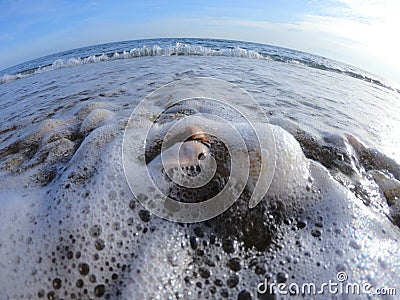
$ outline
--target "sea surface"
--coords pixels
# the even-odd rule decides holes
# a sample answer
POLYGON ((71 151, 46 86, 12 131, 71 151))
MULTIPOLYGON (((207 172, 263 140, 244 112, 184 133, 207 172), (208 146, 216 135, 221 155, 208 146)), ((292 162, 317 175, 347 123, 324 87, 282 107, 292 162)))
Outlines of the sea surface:
MULTIPOLYGON (((271 299, 256 289, 266 278, 271 282, 292 283, 340 281, 338 272, 344 272, 349 283, 370 283, 374 288, 395 288, 400 292, 400 92, 378 76, 345 64, 311 54, 274 46, 236 41, 200 39, 156 39, 119 42, 65 51, 21 64, 0 72, 0 281, 1 299, 88 299, 105 297, 111 299, 222 299, 271 299), (213 220, 192 224, 175 223, 157 217, 139 203, 128 186, 121 157, 124 132, 133 110, 148 95, 166 84, 193 78, 208 78, 225 81, 245 90, 260 105, 265 117, 261 122, 270 123, 276 135, 278 160, 276 167, 282 176, 272 182, 273 195, 251 213, 234 206, 213 220), (303 174, 295 168, 300 165, 307 169, 303 174)), ((197 103, 191 108, 224 117, 224 112, 219 108, 197 103)), ((238 103, 240 108, 253 110, 252 103, 238 103)), ((320 299, 336 297, 326 291, 320 299)), ((150 113, 140 117, 153 119, 150 113)), ((372 297, 362 293, 361 298, 372 297)))

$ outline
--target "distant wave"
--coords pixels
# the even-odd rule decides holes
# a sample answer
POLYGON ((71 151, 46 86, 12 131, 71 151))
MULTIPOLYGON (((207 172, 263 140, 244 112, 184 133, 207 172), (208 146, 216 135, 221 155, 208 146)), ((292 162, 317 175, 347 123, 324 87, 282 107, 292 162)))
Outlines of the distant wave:
POLYGON ((380 79, 373 78, 347 69, 342 69, 337 66, 317 62, 311 59, 294 58, 289 56, 274 54, 269 54, 241 48, 240 47, 219 49, 213 49, 208 47, 193 45, 177 42, 176 44, 165 47, 161 47, 157 45, 151 47, 145 46, 138 48, 133 48, 129 50, 119 52, 105 53, 84 57, 62 58, 54 60, 52 64, 29 69, 23 71, 16 74, 5 74, 0 77, 0 84, 2 84, 31 75, 63 68, 86 64, 96 63, 113 60, 153 56, 214 56, 237 57, 270 60, 279 62, 301 64, 312 68, 344 74, 351 77, 365 81, 396 91, 400 93, 400 90, 394 88, 380 79))
POLYGON ((6 74, 1 77, 0 84, 5 83, 31 75, 63 68, 71 67, 84 64, 88 64, 120 59, 130 59, 139 57, 156 56, 216 56, 237 57, 241 57, 259 59, 264 59, 266 57, 253 50, 248 50, 240 48, 226 49, 217 50, 201 46, 196 46, 180 43, 179 42, 174 45, 163 48, 159 46, 135 48, 128 51, 109 53, 105 53, 98 55, 94 55, 86 57, 81 57, 62 59, 56 59, 52 64, 27 70, 14 75, 12 74, 6 74))

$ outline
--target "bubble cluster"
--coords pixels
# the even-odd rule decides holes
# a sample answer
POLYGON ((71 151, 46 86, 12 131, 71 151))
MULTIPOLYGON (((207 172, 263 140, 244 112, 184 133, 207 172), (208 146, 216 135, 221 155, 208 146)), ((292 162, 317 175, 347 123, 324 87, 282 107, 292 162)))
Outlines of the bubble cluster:
MULTIPOLYGON (((123 96, 118 89, 100 93, 82 90, 61 101, 66 108, 61 115, 54 108, 54 114, 39 119, 28 126, 16 125, 0 154, 2 159, 0 185, 2 207, 0 211, 0 289, 5 299, 144 299, 153 298, 250 299, 274 297, 279 295, 257 295, 257 285, 267 278, 271 282, 325 282, 335 279, 338 272, 347 272, 348 280, 373 282, 377 286, 398 284, 398 255, 395 251, 399 238, 398 228, 388 221, 380 211, 365 205, 360 198, 336 177, 332 166, 340 165, 340 160, 330 164, 337 152, 322 151, 324 144, 316 139, 319 149, 311 147, 294 133, 290 134, 279 126, 255 123, 251 125, 238 113, 204 98, 169 106, 159 118, 151 108, 136 120, 129 145, 134 153, 142 146, 146 165, 158 158, 163 148, 161 139, 175 123, 189 115, 200 114, 221 115, 226 123, 204 116, 187 138, 214 154, 215 161, 220 162, 207 188, 193 191, 173 185, 168 174, 153 172, 153 180, 165 175, 165 190, 173 199, 201 202, 216 195, 227 183, 226 176, 233 168, 227 148, 213 131, 205 136, 196 128, 215 127, 221 132, 229 132, 229 123, 233 123, 245 145, 251 166, 248 178, 237 200, 221 214, 204 222, 185 224, 166 221, 141 204, 147 201, 150 207, 160 199, 152 198, 153 191, 133 196, 125 180, 121 156, 124 130, 133 106, 129 101, 140 101, 123 96), (260 145, 255 138, 255 132, 263 132, 257 137, 267 139, 266 126, 274 136, 276 168, 268 190, 259 204, 250 209, 249 204, 260 167, 260 145), (145 118, 153 124, 149 133, 141 127, 145 118), (136 141, 146 136, 145 146, 136 141)), ((373 158, 372 150, 359 148, 351 146, 362 154, 359 162, 377 185, 394 213, 397 201, 397 174, 385 171, 366 163, 373 158)), ((162 84, 172 79, 166 75, 161 81, 156 75, 146 74, 150 69, 140 71, 149 83, 162 84)), ((185 166, 183 171, 195 178, 198 170, 185 166)), ((154 84, 143 88, 142 96, 154 88, 154 84)), ((167 102, 170 94, 158 99, 167 102)), ((101 68, 93 72, 96 79, 101 68)), ((155 103, 160 109, 166 106, 155 103)))
POLYGON ((123 158, 125 175, 133 193, 140 201, 139 194, 149 195, 157 201, 143 201, 142 204, 153 213, 166 219, 178 222, 195 222, 207 220, 225 211, 238 199, 246 186, 250 196, 249 207, 254 207, 261 201, 268 190, 275 170, 275 147, 273 134, 267 123, 261 124, 266 119, 262 110, 248 93, 234 85, 224 81, 204 78, 192 78, 171 83, 160 88, 149 95, 135 108, 126 127, 123 148, 123 158), (203 111, 196 112, 199 106, 229 111, 226 118, 203 111), (254 112, 234 104, 233 100, 240 102, 254 103, 254 112), (136 121, 151 112, 155 120, 142 119, 141 124, 136 121), (232 118, 243 121, 247 126, 245 131, 240 128, 242 123, 232 122, 232 118), (133 146, 133 142, 150 146, 151 150, 133 146), (136 132, 142 128, 146 134, 139 139, 136 132), (216 193, 212 196, 208 195, 210 190, 216 193))

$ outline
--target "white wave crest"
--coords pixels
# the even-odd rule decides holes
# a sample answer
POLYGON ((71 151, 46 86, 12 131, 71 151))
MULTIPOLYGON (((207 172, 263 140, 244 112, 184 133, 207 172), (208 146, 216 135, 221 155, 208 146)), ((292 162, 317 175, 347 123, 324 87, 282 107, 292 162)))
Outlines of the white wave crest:
POLYGON ((0 84, 6 83, 20 78, 39 73, 46 72, 63 68, 72 67, 85 64, 97 63, 105 61, 123 59, 130 59, 139 57, 154 56, 204 56, 216 56, 239 57, 257 59, 267 59, 256 51, 244 49, 239 47, 228 49, 229 48, 217 50, 202 46, 195 46, 177 42, 176 44, 163 48, 157 45, 151 47, 145 46, 138 48, 134 48, 128 51, 116 52, 113 54, 108 54, 104 53, 99 55, 94 55, 83 58, 78 57, 57 59, 50 65, 38 68, 29 74, 19 73, 14 75, 10 74, 6 74, 0 77, 0 84))

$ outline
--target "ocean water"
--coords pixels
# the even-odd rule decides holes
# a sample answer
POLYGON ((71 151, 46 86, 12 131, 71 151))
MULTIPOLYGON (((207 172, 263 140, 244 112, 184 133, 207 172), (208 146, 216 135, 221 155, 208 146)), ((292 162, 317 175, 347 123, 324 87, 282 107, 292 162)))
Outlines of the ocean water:
MULTIPOLYGON (((93 46, 59 53, 16 66, 0 72, 0 173, 0 281, 1 299, 91 299, 96 297, 130 299, 270 299, 275 296, 257 292, 258 285, 267 279, 269 283, 299 284, 312 282, 319 286, 326 282, 369 284, 374 288, 394 288, 400 293, 399 271, 400 207, 400 92, 377 76, 341 63, 309 54, 272 46, 234 41, 194 39, 160 39, 123 42, 93 46), (211 220, 186 224, 169 221, 159 217, 131 191, 133 180, 141 187, 143 176, 131 176, 122 155, 126 143, 130 153, 145 149, 150 172, 155 180, 164 180, 157 162, 164 130, 179 120, 192 115, 200 115, 196 128, 216 128, 213 133, 227 136, 226 141, 238 145, 228 128, 232 123, 245 138, 252 166, 257 164, 261 146, 253 145, 251 131, 255 128, 266 148, 274 149, 274 173, 268 192, 256 208, 248 208, 249 195, 245 191, 231 207, 211 220), (256 102, 243 101, 230 95, 226 84, 245 90, 256 102), (248 124, 236 112, 259 112, 263 113, 248 124), (212 95, 223 98, 225 103, 237 109, 232 113, 223 105, 213 102, 212 95), (181 89, 156 90, 179 81, 181 89), (174 94, 188 100, 183 104, 171 103, 174 94), (130 118, 139 103, 145 103, 145 109, 130 118), (160 91, 157 99, 141 101, 155 91, 160 91), (219 123, 206 115, 216 116, 228 121, 219 123), (202 101, 196 90, 210 96, 202 101), (151 131, 145 132, 147 122, 154 124, 151 131), (209 85, 198 78, 208 78, 214 83, 209 85), (338 272, 348 279, 340 282, 338 272), (157 117, 155 111, 162 111, 163 118, 157 117)), ((194 202, 219 192, 227 165, 217 169, 216 184, 194 192, 179 190, 168 181, 161 184, 179 200, 194 202)), ((202 147, 202 152, 213 151, 218 162, 227 163, 218 154, 218 142, 209 149, 202 147)), ((326 291, 315 298, 325 299, 343 296, 326 291)), ((149 189, 145 196, 151 200, 157 199, 149 189)), ((131 172, 139 170, 134 163, 131 172)))

